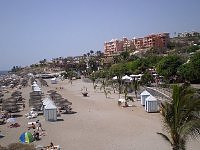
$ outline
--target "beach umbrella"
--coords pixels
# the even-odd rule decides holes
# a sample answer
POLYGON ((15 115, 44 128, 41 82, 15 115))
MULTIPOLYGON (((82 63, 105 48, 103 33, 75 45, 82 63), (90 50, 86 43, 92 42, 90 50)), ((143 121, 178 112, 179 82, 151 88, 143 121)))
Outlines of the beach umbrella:
POLYGON ((16 118, 9 118, 8 117, 7 122, 11 122, 10 123, 16 122, 16 118))
POLYGON ((5 110, 9 112, 18 112, 19 111, 19 107, 16 105, 5 105, 1 107, 4 109, 2 110, 5 110))
POLYGON ((13 97, 11 97, 6 99, 3 101, 6 103, 16 103, 18 101, 13 97))
POLYGON ((19 138, 19 141, 22 143, 30 143, 34 141, 34 139, 33 135, 29 132, 25 132, 21 134, 19 138))
POLYGON ((56 93, 56 91, 54 90, 51 90, 47 91, 47 93, 56 93))
POLYGON ((132 80, 132 78, 126 75, 122 77, 122 80, 132 80))
POLYGON ((21 96, 22 92, 18 91, 15 91, 10 95, 14 97, 17 96, 21 96))
POLYGON ((115 76, 111 79, 116 80, 118 79, 117 76, 115 76))

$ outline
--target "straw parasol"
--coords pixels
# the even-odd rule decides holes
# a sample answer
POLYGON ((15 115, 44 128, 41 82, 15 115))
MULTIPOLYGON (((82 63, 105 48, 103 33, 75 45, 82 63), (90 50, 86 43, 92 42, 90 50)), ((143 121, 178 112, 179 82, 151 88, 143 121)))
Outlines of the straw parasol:
POLYGON ((11 95, 13 97, 21 96, 22 92, 18 91, 14 91, 11 95))
POLYGON ((3 103, 2 106, 2 110, 5 110, 9 112, 18 112, 19 111, 19 107, 20 106, 16 105, 16 103, 3 103))
POLYGON ((51 90, 47 91, 47 93, 54 93, 58 92, 54 90, 51 90))

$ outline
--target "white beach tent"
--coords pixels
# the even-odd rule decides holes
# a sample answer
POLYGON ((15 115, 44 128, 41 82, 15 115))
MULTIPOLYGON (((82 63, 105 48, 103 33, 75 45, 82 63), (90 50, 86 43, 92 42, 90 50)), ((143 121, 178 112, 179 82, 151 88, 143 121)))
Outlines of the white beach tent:
POLYGON ((42 91, 40 87, 39 86, 35 86, 34 88, 33 86, 33 91, 39 93, 40 95, 42 91))
POLYGON ((117 76, 115 76, 111 79, 116 80, 118 79, 117 76))
POLYGON ((146 98, 145 103, 145 110, 148 112, 158 112, 159 111, 159 107, 158 102, 156 98, 154 96, 150 95, 150 96, 146 98))
POLYGON ((57 108, 53 103, 49 102, 46 106, 45 104, 44 111, 45 120, 48 121, 56 121, 57 119, 57 108))
POLYGON ((50 103, 54 104, 54 103, 51 98, 47 97, 43 99, 42 102, 45 107, 48 103, 50 103))
POLYGON ((127 75, 126 75, 122 77, 122 80, 132 80, 132 78, 127 75))
POLYGON ((58 80, 57 82, 57 78, 52 78, 51 81, 52 84, 57 84, 58 80))
POLYGON ((150 96, 151 94, 147 91, 146 90, 144 91, 140 94, 141 98, 141 105, 145 105, 145 102, 146 98, 150 96))
POLYGON ((142 74, 135 75, 133 74, 129 76, 135 79, 135 80, 139 80, 140 81, 142 76, 144 75, 142 74))
POLYGON ((126 75, 122 77, 122 81, 123 80, 127 82, 131 82, 133 79, 130 77, 126 75))
POLYGON ((34 81, 32 85, 32 89, 33 91, 34 87, 37 87, 39 85, 34 81))

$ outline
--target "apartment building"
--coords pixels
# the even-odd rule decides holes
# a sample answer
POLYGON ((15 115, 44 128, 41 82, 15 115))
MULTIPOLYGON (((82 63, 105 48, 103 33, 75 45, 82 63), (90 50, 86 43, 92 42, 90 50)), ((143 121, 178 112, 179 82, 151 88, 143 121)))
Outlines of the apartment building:
POLYGON ((123 51, 126 50, 131 50, 135 49, 134 41, 132 40, 127 39, 129 38, 124 37, 121 42, 122 42, 123 46, 123 51))
POLYGON ((105 42, 104 45, 104 55, 108 56, 119 53, 128 49, 132 49, 130 50, 136 49, 154 48, 163 48, 167 47, 167 43, 169 42, 169 33, 161 33, 157 34, 154 34, 148 35, 143 38, 135 38, 132 40, 126 39, 128 38, 123 38, 122 40, 118 40, 114 39, 109 42, 105 42))
POLYGON ((110 40, 112 41, 106 42, 104 44, 104 55, 108 55, 107 56, 118 53, 118 52, 123 51, 123 44, 120 40, 114 39, 110 40))
POLYGON ((169 42, 169 33, 162 33, 158 34, 153 34, 143 37, 145 38, 140 38, 134 39, 134 44, 136 47, 136 49, 147 48, 152 48, 150 47, 157 48, 163 48, 167 47, 167 43, 169 42))
POLYGON ((133 40, 129 40, 129 39, 125 37, 121 40, 113 39, 111 41, 107 42, 104 43, 104 55, 109 56, 115 54, 119 54, 119 53, 124 51, 127 50, 134 49, 135 47, 134 42, 133 44, 133 40))

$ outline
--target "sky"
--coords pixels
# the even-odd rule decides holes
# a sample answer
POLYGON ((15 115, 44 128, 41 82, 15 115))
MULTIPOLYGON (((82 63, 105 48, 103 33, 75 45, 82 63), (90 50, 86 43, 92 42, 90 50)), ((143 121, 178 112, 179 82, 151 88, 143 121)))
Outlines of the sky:
POLYGON ((152 33, 169 32, 172 37, 174 33, 190 31, 200 31, 199 7, 200 5, 200 0, 0 0, 0 70, 8 70, 15 66, 20 66, 25 67, 38 62, 43 59, 51 60, 52 58, 83 55, 91 50, 96 51, 101 50, 103 53, 103 45, 105 41, 109 41, 112 39, 121 39, 123 36, 131 39, 134 37, 141 37, 152 33))

